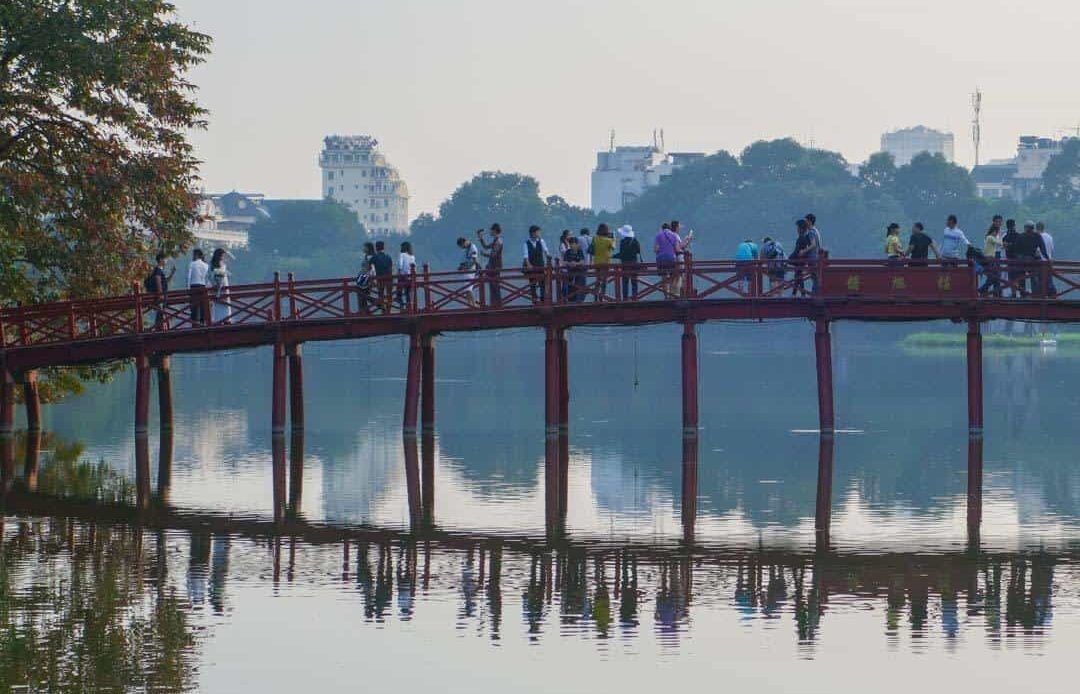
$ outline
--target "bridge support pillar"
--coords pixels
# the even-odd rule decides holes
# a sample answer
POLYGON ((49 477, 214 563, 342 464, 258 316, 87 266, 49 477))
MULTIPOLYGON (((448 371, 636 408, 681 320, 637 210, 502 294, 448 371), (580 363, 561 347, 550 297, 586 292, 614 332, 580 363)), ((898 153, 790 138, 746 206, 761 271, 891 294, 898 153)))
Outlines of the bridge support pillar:
POLYGON ((682 491, 681 508, 684 542, 690 545, 694 541, 697 509, 698 483, 699 441, 697 436, 684 436, 682 444, 682 491))
POLYGON ((415 333, 410 335, 407 368, 405 400, 404 404, 403 431, 406 436, 415 436, 417 432, 417 420, 421 386, 422 354, 421 337, 415 333))
POLYGON ((294 428, 291 433, 289 449, 289 466, 288 483, 289 507, 292 514, 299 514, 302 506, 304 454, 304 430, 294 428))
POLYGON ((561 519, 565 520, 568 510, 569 447, 568 442, 569 396, 569 374, 568 343, 565 330, 559 330, 557 336, 559 369, 558 373, 559 391, 558 439, 559 491, 559 515, 561 519))
POLYGON ((403 437, 403 442, 405 465, 405 473, 410 527, 416 529, 419 525, 423 516, 420 471, 417 447, 417 437, 413 434, 406 433, 403 437))
POLYGON ((41 430, 41 410, 39 389, 37 375, 35 369, 25 372, 22 385, 27 424, 27 428, 29 432, 37 432, 41 430))
POLYGON ((144 355, 138 355, 135 360, 136 379, 134 432, 135 436, 136 480, 136 492, 137 504, 139 508, 145 508, 149 502, 150 490, 149 447, 149 432, 148 428, 149 416, 150 388, 151 369, 149 359, 144 355))
POLYGON ((303 370, 302 346, 298 344, 292 344, 287 347, 289 380, 290 426, 293 432, 302 431, 305 425, 303 370))
POLYGON ((5 487, 11 484, 14 479, 15 451, 14 436, 15 400, 15 381, 10 371, 5 368, 0 368, 0 471, 5 487))
POLYGON ((24 479, 26 486, 29 491, 35 491, 37 488, 39 459, 43 434, 40 430, 29 430, 27 434, 24 467, 24 479))
POLYGON ((421 497, 423 521, 430 526, 434 521, 435 463, 434 432, 424 432, 421 438, 421 497))
POLYGON ((831 342, 831 335, 829 329, 829 320, 822 318, 816 320, 815 337, 815 345, 819 414, 819 429, 822 436, 833 436, 835 427, 834 416, 831 342))
POLYGON ((278 342, 273 345, 272 384, 272 397, 271 430, 273 438, 284 437, 286 420, 287 381, 286 377, 287 367, 287 354, 285 344, 278 342))
POLYGON ((981 525, 983 486, 983 438, 979 436, 969 436, 968 447, 967 522, 967 528, 969 545, 977 547, 979 543, 981 525))
POLYGON ((682 397, 683 435, 697 437, 699 420, 697 339, 695 325, 690 321, 683 323, 682 348, 682 397))
POLYGON ((167 431, 171 438, 174 418, 174 411, 171 372, 171 361, 169 356, 162 356, 157 359, 156 364, 158 396, 159 423, 160 433, 163 438, 167 431))
POLYGON ((421 425, 424 434, 433 433, 435 426, 435 414, 436 410, 435 403, 436 392, 435 387, 435 336, 431 334, 425 334, 420 337, 421 357, 421 425))
POLYGON ((834 447, 834 437, 821 435, 819 439, 819 447, 816 504, 815 509, 815 526, 817 546, 824 548, 828 548, 831 525, 831 508, 833 473, 834 447))
POLYGON ((561 520, 561 496, 560 481, 562 477, 558 441, 560 416, 561 361, 560 356, 562 349, 560 342, 566 340, 562 330, 553 326, 548 326, 546 330, 545 353, 545 514, 548 531, 552 532, 559 527, 561 520))
POLYGON ((967 345, 967 383, 969 434, 973 436, 981 436, 983 432, 983 378, 982 355, 982 339, 979 321, 973 320, 968 322, 967 345))

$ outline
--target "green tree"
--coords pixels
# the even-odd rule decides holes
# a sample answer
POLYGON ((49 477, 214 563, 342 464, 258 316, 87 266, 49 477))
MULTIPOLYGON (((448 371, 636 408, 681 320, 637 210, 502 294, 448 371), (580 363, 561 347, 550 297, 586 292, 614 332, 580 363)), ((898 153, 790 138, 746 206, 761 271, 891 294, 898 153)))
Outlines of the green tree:
POLYGON ((1056 206, 1066 206, 1080 204, 1080 138, 1070 138, 1065 143, 1061 153, 1051 158, 1043 175, 1041 193, 1037 200, 1056 206))
POLYGON ((866 162, 859 169, 859 178, 863 186, 868 189, 886 190, 891 188, 895 185, 897 169, 893 155, 888 152, 878 152, 871 155, 866 162))
POLYGON ((975 184, 968 171, 961 166, 948 162, 942 155, 924 152, 915 156, 910 163, 897 169, 894 186, 889 191, 902 204, 909 218, 921 220, 929 226, 938 223, 943 224, 948 214, 956 214, 963 220, 980 215, 983 211, 976 196, 975 184))
POLYGON ((125 292, 148 271, 148 258, 156 249, 175 254, 191 241, 188 224, 194 213, 193 196, 197 168, 186 133, 205 126, 205 112, 195 101, 186 73, 209 52, 210 39, 175 20, 173 6, 161 0, 6 0, 0 4, 0 304, 6 305, 125 292))
POLYGON ((482 172, 463 184, 440 206, 438 216, 420 215, 411 225, 411 239, 421 262, 430 262, 433 268, 446 269, 456 264, 459 254, 455 246, 456 239, 463 236, 473 241, 477 229, 487 229, 493 221, 501 224, 508 244, 524 239, 529 225, 540 224, 550 240, 564 228, 574 229, 593 223, 593 216, 589 210, 573 206, 557 195, 542 199, 539 192, 539 184, 535 178, 517 173, 482 172))

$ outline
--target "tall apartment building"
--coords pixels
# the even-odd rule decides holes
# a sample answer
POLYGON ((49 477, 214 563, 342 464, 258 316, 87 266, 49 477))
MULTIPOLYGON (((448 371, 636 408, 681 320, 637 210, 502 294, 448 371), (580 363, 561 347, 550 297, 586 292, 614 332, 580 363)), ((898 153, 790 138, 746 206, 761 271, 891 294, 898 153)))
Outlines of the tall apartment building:
POLYGON ((925 152, 933 154, 942 154, 948 162, 954 162, 954 135, 918 125, 914 127, 902 129, 881 135, 881 151, 892 153, 896 166, 906 166, 918 154, 925 152))
POLYGON ((597 164, 591 175, 591 207, 594 212, 617 212, 638 197, 647 189, 660 183, 661 179, 682 166, 704 158, 704 153, 666 153, 660 143, 647 146, 611 146, 608 151, 597 152, 597 164))
POLYGON ((319 157, 319 165, 322 172, 322 190, 325 198, 341 202, 354 211, 370 234, 407 234, 409 230, 408 189, 398 170, 387 162, 385 155, 377 150, 378 141, 367 135, 353 136, 331 135, 324 138, 324 145, 319 157))

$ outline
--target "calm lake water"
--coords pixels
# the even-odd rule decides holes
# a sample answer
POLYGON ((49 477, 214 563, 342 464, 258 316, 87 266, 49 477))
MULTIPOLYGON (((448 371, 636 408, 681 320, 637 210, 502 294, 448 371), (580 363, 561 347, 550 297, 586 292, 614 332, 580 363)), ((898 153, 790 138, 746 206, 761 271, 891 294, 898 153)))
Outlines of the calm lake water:
MULTIPOLYGON (((700 327, 701 399, 698 512, 693 545, 683 543, 678 328, 577 329, 570 334, 571 391, 569 491, 565 538, 544 539, 543 335, 535 330, 439 337, 434 531, 416 542, 410 535, 401 422, 406 346, 401 338, 305 346, 306 412, 302 497, 289 533, 273 532, 269 351, 173 357, 176 421, 168 513, 151 522, 84 502, 89 495, 131 504, 135 474, 131 374, 47 411, 36 506, 5 510, 0 578, 0 689, 52 691, 335 691, 383 688, 399 691, 655 691, 661 688, 718 686, 733 691, 897 691, 967 687, 988 691, 1075 691, 1073 659, 1080 637, 1080 470, 1075 463, 1080 352, 1036 349, 986 352, 985 510, 978 545, 970 544, 966 524, 967 431, 963 351, 904 351, 894 339, 909 329, 839 324, 834 341, 837 422, 831 543, 814 544, 815 489, 819 454, 812 330, 806 323, 712 324, 700 327)), ((152 479, 157 480, 157 431, 152 432, 152 479)))

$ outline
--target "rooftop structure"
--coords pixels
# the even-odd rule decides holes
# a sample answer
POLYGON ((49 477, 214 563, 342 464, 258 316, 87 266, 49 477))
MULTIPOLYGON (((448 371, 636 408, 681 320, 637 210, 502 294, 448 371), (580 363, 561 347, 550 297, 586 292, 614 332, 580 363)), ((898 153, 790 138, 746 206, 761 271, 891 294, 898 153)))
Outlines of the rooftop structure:
POLYGON ((1011 198, 1018 201, 1022 201, 1041 187, 1043 174, 1052 158, 1062 152, 1064 144, 1070 138, 1058 139, 1026 135, 1019 137, 1016 156, 1010 159, 994 160, 987 164, 976 166, 972 171, 978 194, 981 198, 1011 198))
POLYGON ((939 131, 919 125, 910 128, 906 128, 886 133, 881 136, 881 151, 889 152, 893 156, 896 166, 905 166, 917 155, 923 152, 928 152, 932 154, 941 154, 949 162, 954 162, 954 137, 952 133, 939 131))
POLYGON ((617 212, 642 194, 645 190, 658 184, 676 169, 704 158, 704 153, 689 152, 665 153, 662 140, 656 141, 654 137, 654 144, 642 146, 615 146, 613 141, 608 151, 598 152, 596 168, 592 171, 591 184, 591 207, 594 212, 617 212))
POLYGON ((332 135, 324 138, 324 145, 319 157, 319 165, 322 172, 322 189, 324 197, 341 202, 354 211, 370 234, 407 234, 409 230, 408 189, 398 170, 387 162, 385 155, 378 151, 378 140, 368 135, 346 136, 332 135))
POLYGON ((192 231, 199 245, 221 247, 233 250, 247 248, 249 241, 249 231, 258 221, 270 219, 270 215, 264 206, 264 195, 260 193, 243 193, 232 191, 224 194, 204 193, 199 196, 197 221, 192 225, 192 231))

